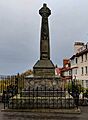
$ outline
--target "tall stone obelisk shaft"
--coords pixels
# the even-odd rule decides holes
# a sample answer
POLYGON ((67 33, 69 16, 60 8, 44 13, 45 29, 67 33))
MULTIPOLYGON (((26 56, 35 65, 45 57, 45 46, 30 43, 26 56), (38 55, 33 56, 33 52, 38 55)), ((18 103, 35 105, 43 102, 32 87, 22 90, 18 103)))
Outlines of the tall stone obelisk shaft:
POLYGON ((50 17, 51 11, 47 6, 46 4, 43 4, 43 6, 39 11, 39 13, 42 17, 41 29, 40 40, 40 61, 39 59, 35 65, 34 64, 33 70, 34 76, 54 76, 55 74, 55 69, 54 65, 50 59, 50 49, 49 36, 49 32, 48 19, 49 15, 50 17))
POLYGON ((46 59, 50 59, 50 49, 49 36, 49 29, 48 22, 48 18, 51 13, 51 11, 47 6, 46 4, 43 4, 43 6, 39 11, 39 13, 42 17, 41 30, 40 44, 40 58, 41 60, 46 59))

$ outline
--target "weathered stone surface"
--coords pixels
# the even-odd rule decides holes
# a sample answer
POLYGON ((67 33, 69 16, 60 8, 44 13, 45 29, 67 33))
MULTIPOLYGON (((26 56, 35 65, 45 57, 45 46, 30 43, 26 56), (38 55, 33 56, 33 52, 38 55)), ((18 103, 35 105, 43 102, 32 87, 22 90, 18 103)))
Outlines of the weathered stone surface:
POLYGON ((54 90, 58 90, 56 89, 61 90, 65 89, 64 88, 64 85, 62 80, 58 77, 53 76, 55 77, 49 77, 45 76, 47 77, 43 76, 45 77, 38 76, 40 77, 37 76, 35 77, 29 77, 25 78, 25 87, 27 90, 30 86, 30 90, 32 88, 36 89, 38 87, 39 88, 43 88, 41 89, 46 88, 46 91, 48 89, 53 90, 54 87, 54 90))
POLYGON ((36 64, 34 65, 33 70, 34 76, 54 76, 55 74, 54 64, 53 64, 51 60, 38 60, 36 64))
POLYGON ((63 98, 58 97, 57 99, 53 98, 54 97, 50 98, 46 97, 45 98, 41 97, 43 98, 38 97, 32 98, 31 96, 28 100, 27 97, 24 99, 20 97, 20 100, 19 98, 17 99, 14 98, 12 102, 12 100, 9 101, 9 109, 13 109, 11 108, 18 109, 23 109, 38 108, 57 108, 55 109, 60 108, 74 108, 75 106, 74 101, 71 97, 70 99, 68 98, 63 97, 63 98), (12 107, 12 103, 13 101, 13 105, 12 107))

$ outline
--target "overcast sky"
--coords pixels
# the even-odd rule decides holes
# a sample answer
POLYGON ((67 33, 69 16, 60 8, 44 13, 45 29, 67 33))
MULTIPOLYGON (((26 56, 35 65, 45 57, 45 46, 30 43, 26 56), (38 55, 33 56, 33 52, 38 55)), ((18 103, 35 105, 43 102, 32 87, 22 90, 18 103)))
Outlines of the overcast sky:
POLYGON ((0 75, 4 74, 15 74, 19 72, 20 73, 28 69, 32 69, 33 66, 39 58, 40 42, 40 33, 41 21, 41 17, 38 12, 41 7, 42 7, 43 3, 47 3, 48 7, 50 8, 52 13, 50 17, 49 18, 50 40, 51 52, 51 58, 54 64, 56 64, 61 67, 63 58, 68 58, 72 56, 73 54, 73 45, 75 41, 81 41, 86 43, 88 40, 88 0, 0 0, 0 75))

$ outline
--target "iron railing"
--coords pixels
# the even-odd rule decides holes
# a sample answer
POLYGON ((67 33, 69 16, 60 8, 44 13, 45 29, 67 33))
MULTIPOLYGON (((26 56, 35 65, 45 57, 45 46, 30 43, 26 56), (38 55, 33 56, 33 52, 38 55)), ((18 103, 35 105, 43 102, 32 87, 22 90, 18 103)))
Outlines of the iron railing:
MULTIPOLYGON (((76 107, 78 108, 80 102, 79 101, 79 96, 81 89, 81 87, 77 87, 78 85, 76 81, 72 82, 74 81, 62 82, 64 83, 63 87, 55 88, 57 87, 53 84, 52 83, 52 87, 47 87, 47 80, 43 86, 34 86, 36 87, 30 86, 30 81, 28 86, 27 88, 25 84, 27 80, 22 76, 16 75, 18 76, 14 76, 4 77, 2 78, 1 83, 0 91, 2 94, 2 101, 4 105, 4 109, 21 109, 42 108, 53 108, 51 109, 56 108, 54 109, 61 108, 72 108, 76 107)), ((84 100, 83 98, 81 101, 81 105, 84 100)), ((57 81, 57 84, 59 84, 59 81, 57 81)))

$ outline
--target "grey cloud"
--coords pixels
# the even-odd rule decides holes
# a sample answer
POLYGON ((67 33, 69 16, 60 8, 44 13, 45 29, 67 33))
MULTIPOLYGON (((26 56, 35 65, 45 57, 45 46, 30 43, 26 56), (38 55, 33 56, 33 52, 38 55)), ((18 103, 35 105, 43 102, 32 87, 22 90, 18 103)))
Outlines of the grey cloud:
POLYGON ((14 74, 18 72, 22 72, 25 70, 32 68, 34 64, 39 58, 40 31, 41 19, 40 14, 39 16, 38 11, 42 6, 43 2, 46 2, 52 11, 52 13, 50 17, 49 16, 50 33, 51 53, 51 58, 54 62, 55 64, 62 65, 62 61, 64 57, 68 57, 67 58, 71 57, 73 50, 73 45, 74 41, 80 41, 87 42, 88 40, 88 0, 54 0, 56 1, 49 0, 45 0, 45 1, 41 0, 35 1, 37 0, 1 0, 0 3, 0 74, 14 74))

